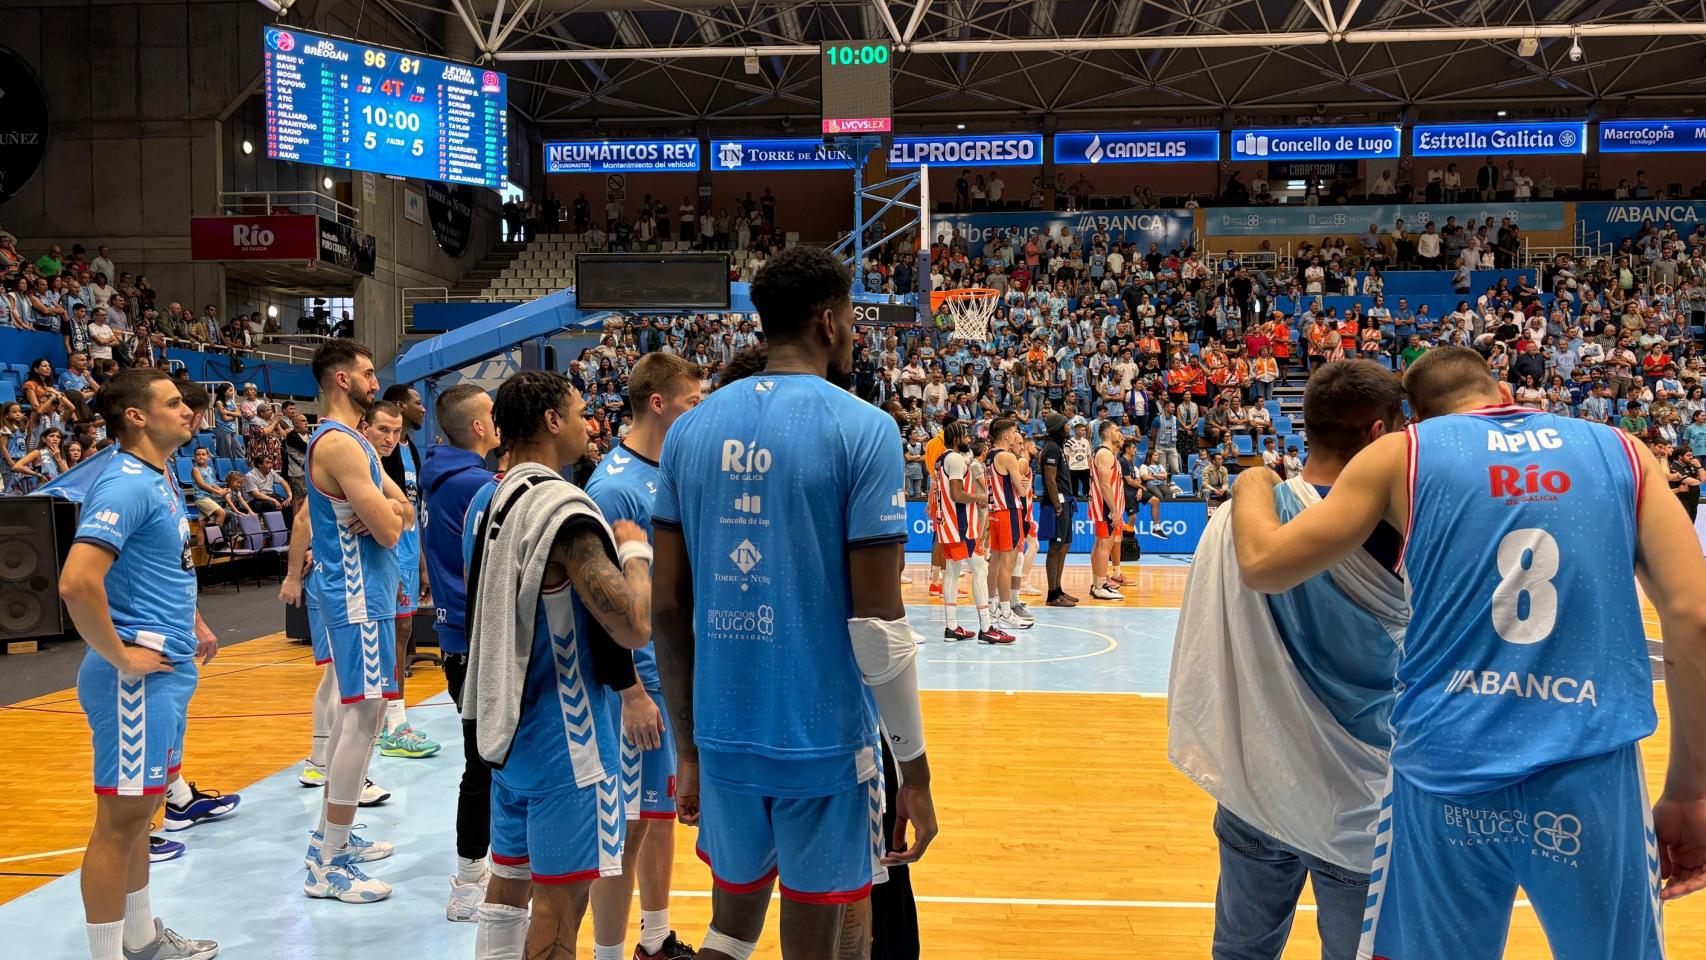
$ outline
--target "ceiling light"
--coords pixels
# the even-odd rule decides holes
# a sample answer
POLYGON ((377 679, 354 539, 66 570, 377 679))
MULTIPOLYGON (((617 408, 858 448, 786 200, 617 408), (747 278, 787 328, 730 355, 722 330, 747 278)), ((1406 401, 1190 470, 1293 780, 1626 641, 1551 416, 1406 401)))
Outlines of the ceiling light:
POLYGON ((963 123, 958 123, 955 127, 959 130, 965 130, 967 126, 963 123))
POLYGON ((1508 111, 1504 110, 1498 110, 1496 115, 1499 117, 1505 117, 1508 115, 1508 111))
POLYGON ((249 155, 253 153, 253 145, 251 141, 245 139, 242 141, 241 146, 242 151, 245 155, 249 155))
POLYGON ((1517 49, 1519 56, 1524 57, 1532 57, 1538 50, 1539 46, 1538 39, 1533 37, 1525 37, 1520 40, 1517 49))

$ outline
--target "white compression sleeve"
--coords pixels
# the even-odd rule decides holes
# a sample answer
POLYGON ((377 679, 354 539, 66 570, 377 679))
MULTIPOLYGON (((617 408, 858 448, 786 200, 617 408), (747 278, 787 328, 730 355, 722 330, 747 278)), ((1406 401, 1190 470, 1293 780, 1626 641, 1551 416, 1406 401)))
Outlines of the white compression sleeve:
POLYGON ((854 653, 865 683, 871 689, 897 761, 911 761, 925 752, 925 746, 916 670, 917 641, 906 620, 884 620, 873 618, 854 618, 849 620, 849 633, 854 653))

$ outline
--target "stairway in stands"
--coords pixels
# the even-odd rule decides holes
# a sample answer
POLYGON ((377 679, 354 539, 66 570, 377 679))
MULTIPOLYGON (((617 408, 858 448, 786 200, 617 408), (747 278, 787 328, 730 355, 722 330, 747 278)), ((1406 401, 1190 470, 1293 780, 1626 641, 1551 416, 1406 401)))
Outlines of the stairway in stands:
POLYGON ((500 241, 477 263, 467 271, 450 293, 452 299, 474 298, 482 296, 487 288, 511 265, 528 245, 523 241, 500 241))

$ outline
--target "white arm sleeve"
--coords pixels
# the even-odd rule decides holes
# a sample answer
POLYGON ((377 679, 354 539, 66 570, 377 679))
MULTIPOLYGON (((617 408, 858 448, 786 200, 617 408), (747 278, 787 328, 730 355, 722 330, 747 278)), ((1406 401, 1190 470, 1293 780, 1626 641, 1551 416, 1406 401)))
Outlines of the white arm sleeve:
POLYGON ((890 747, 898 762, 914 760, 926 751, 915 664, 917 646, 912 630, 905 620, 882 620, 874 618, 853 618, 848 621, 852 647, 864 681, 871 689, 881 718, 890 738, 890 747))

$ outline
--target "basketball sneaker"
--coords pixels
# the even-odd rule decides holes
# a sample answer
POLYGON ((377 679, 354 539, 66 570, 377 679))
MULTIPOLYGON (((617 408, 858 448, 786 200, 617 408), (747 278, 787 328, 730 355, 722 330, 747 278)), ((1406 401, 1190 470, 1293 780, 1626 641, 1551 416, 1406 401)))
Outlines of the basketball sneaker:
POLYGON ((1123 596, 1106 583, 1093 586, 1090 591, 1090 595, 1093 599, 1104 600, 1123 600, 1123 596))
POLYGON ((1159 525, 1152 523, 1150 526, 1150 536, 1158 540, 1165 540, 1169 539, 1169 533, 1159 525))
POLYGON ((359 801, 359 807, 374 807, 384 804, 392 796, 391 792, 376 785, 371 779, 366 779, 359 801))
POLYGON ((431 757, 441 749, 439 744, 427 738, 408 724, 394 730, 388 730, 381 734, 378 741, 381 756, 419 759, 431 757))
POLYGON ((929 585, 928 592, 932 596, 941 597, 943 590, 941 582, 933 582, 929 585))
POLYGON ((1039 589, 1029 581, 1025 581, 1021 587, 1019 592, 1020 596, 1029 597, 1040 597, 1044 595, 1042 590, 1039 589))
POLYGON ((176 832, 188 829, 197 824, 227 816, 238 808, 242 798, 238 794, 224 795, 218 791, 202 792, 193 782, 188 784, 192 795, 191 801, 181 806, 173 804, 168 800, 165 804, 164 827, 167 832, 176 832))
POLYGON ((949 642, 955 642, 969 640, 973 639, 976 635, 970 631, 963 627, 955 626, 956 627, 944 629, 944 641, 949 642))
POLYGON ((193 940, 186 938, 167 928, 159 918, 154 918, 155 938, 150 944, 138 950, 123 949, 124 960, 210 960, 218 954, 220 948, 214 940, 193 940))
POLYGON ((903 585, 909 585, 913 583, 913 578, 904 573, 902 573, 900 577, 900 583, 903 585))
POLYGON ((326 782, 326 771, 324 765, 316 764, 309 760, 305 762, 299 777, 299 783, 304 787, 324 787, 326 782))
POLYGON ((150 836, 150 863, 161 863, 170 861, 181 857, 185 851, 185 844, 157 836, 150 836))
MULTIPOLYGON (((394 852, 394 844, 383 841, 373 841, 362 838, 352 831, 348 838, 347 853, 353 856, 354 862, 373 862, 391 857, 394 852)), ((316 831, 310 834, 310 841, 305 859, 310 864, 319 861, 323 836, 316 831)))
POLYGON ((1011 613, 1012 619, 1022 625, 1021 628, 1029 628, 1034 625, 1035 619, 1023 602, 1014 602, 1011 607, 1011 613))
POLYGON ((1124 578, 1123 573, 1117 572, 1107 577, 1107 582, 1121 588, 1129 583, 1128 579, 1124 578))
POLYGON ((452 890, 446 911, 447 920, 454 922, 475 922, 477 918, 477 911, 485 896, 486 886, 485 881, 460 881, 453 875, 450 879, 452 890))
POLYGON ((990 629, 978 632, 977 638, 981 643, 995 645, 1013 644, 1017 638, 992 625, 990 629))
POLYGON ((675 932, 671 930, 665 940, 656 952, 647 952, 637 943, 631 960, 695 960, 697 953, 693 947, 679 940, 675 932))
POLYGON ((308 863, 303 889, 306 896, 311 898, 332 899, 354 904, 375 902, 386 899, 392 892, 390 886, 361 872, 352 850, 334 857, 331 864, 321 864, 316 860, 308 863))

